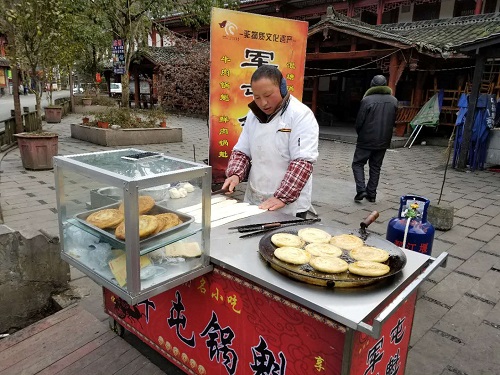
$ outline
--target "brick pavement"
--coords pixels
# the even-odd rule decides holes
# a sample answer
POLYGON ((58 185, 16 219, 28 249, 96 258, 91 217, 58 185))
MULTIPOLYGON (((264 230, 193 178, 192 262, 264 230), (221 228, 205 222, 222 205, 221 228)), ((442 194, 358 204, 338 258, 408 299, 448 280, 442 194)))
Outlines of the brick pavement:
MULTIPOLYGON (((446 250, 449 254, 448 267, 439 269, 420 288, 406 374, 453 375, 500 374, 500 226, 500 174, 487 171, 464 173, 449 169, 442 200, 455 208, 454 228, 447 232, 436 231, 433 257, 446 250)), ((388 221, 397 214, 400 196, 406 194, 423 195, 435 203, 439 195, 446 158, 442 147, 428 146, 415 146, 410 149, 388 149, 382 170, 377 203, 353 203, 354 185, 350 166, 354 149, 352 144, 320 140, 320 158, 314 169, 313 203, 324 224, 346 225, 353 228, 373 209, 380 211, 380 218, 369 229, 384 237, 388 221)), ((57 213, 55 199, 53 171, 26 171, 22 168, 18 148, 0 154, 0 201, 5 225, 22 232, 41 229, 57 235, 57 213)), ((143 150, 161 152, 193 161, 195 147, 197 161, 208 157, 208 131, 206 121, 171 115, 169 123, 183 128, 183 143, 141 146, 143 150)), ((59 124, 48 125, 44 128, 56 131, 60 134, 59 153, 63 155, 99 151, 102 147, 72 139, 69 135, 69 123, 80 121, 80 116, 70 115, 59 124)), ((82 282, 82 275, 72 269, 72 274, 82 282)))

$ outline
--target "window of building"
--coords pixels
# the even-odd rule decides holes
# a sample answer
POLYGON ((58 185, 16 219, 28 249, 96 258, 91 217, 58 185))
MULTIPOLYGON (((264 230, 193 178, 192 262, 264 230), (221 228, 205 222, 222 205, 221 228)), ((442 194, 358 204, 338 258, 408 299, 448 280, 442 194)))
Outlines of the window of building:
POLYGON ((437 19, 439 18, 439 15, 441 6, 441 2, 434 2, 436 3, 431 3, 415 4, 414 7, 413 16, 412 21, 419 21, 437 19))
POLYGON ((466 16, 475 14, 474 13, 476 3, 474 0, 456 0, 455 3, 453 15, 455 17, 466 16))
POLYGON ((486 0, 484 5, 484 9, 483 13, 495 13, 497 0, 486 0))

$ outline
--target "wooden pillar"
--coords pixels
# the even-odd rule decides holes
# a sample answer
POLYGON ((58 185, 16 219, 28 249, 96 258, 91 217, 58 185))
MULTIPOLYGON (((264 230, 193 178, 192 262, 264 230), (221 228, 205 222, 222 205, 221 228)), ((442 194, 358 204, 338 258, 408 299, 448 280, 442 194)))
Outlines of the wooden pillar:
POLYGON ((351 37, 351 44, 350 51, 352 52, 357 50, 357 38, 355 37, 351 37))
POLYGON ((349 1, 351 2, 348 3, 347 16, 348 17, 352 18, 354 15, 354 2, 349 1))
POLYGON ((389 76, 388 85, 392 90, 394 96, 396 91, 397 77, 399 64, 398 57, 397 53, 393 53, 390 58, 389 71, 389 76))
POLYGON ((140 93, 140 89, 139 72, 137 66, 135 70, 134 68, 134 98, 135 108, 140 108, 140 96, 139 98, 140 93))
POLYGON ((476 7, 475 5, 474 15, 476 15, 481 14, 482 10, 483 2, 482 0, 476 0, 476 7))
POLYGON ((421 106, 423 102, 423 89, 427 76, 427 72, 419 71, 417 73, 417 78, 412 104, 414 106, 421 106))
POLYGON ((485 64, 485 57, 481 54, 476 56, 476 60, 472 86, 468 105, 467 114, 464 127, 457 169, 462 171, 466 169, 468 158, 472 128, 475 116, 475 111, 477 100, 478 99, 480 86, 485 64))
POLYGON ((157 33, 155 27, 152 27, 151 37, 152 41, 152 46, 155 47, 156 47, 157 39, 157 33))
POLYGON ((382 20, 384 8, 384 0, 380 0, 378 1, 377 10, 377 19, 376 23, 377 25, 381 25, 382 24, 382 20))

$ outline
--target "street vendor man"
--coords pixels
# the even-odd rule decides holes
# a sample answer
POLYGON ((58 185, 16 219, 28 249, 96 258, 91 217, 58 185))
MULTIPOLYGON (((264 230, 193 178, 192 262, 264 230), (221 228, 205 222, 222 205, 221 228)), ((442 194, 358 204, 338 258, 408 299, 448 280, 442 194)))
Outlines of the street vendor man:
POLYGON ((248 182, 244 200, 265 209, 272 211, 279 210, 284 213, 304 218, 311 205, 313 163, 318 159, 318 146, 319 126, 312 111, 288 92, 285 79, 277 68, 271 65, 263 65, 254 72, 251 78, 251 85, 254 99, 249 105, 250 109, 238 141, 234 147, 226 171, 226 179, 222 187, 231 193, 239 183, 248 177, 248 182))

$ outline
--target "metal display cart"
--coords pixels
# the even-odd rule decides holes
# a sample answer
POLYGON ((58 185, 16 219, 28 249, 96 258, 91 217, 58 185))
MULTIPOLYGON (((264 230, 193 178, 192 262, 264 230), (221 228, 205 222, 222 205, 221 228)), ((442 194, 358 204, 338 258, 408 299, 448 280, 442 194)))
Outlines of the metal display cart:
MULTIPOLYGON (((133 307, 118 301, 116 294, 104 289, 104 303, 106 312, 122 327, 134 334, 188 374, 344 374, 358 375, 375 374, 404 374, 415 308, 418 287, 433 271, 445 262, 447 254, 443 253, 436 259, 416 252, 400 249, 406 258, 405 266, 394 275, 370 285, 352 288, 340 288, 311 285, 288 277, 272 268, 259 252, 261 237, 239 238, 240 233, 227 229, 231 226, 285 220, 291 217, 268 212, 252 218, 244 219, 213 229, 211 233, 211 261, 214 266, 213 271, 148 299, 133 307)), ((335 233, 347 232, 345 228, 330 227, 314 224, 313 226, 335 233)), ((370 233, 379 245, 396 246, 370 233)))
POLYGON ((133 305, 212 270, 210 263, 210 204, 211 168, 205 165, 166 156, 162 154, 130 148, 101 152, 55 157, 55 172, 57 204, 62 252, 62 258, 127 303, 133 305), (143 215, 154 216, 167 213, 176 215, 176 222, 161 230, 158 217, 151 220, 157 224, 157 231, 141 239, 139 212, 141 196, 148 196, 154 199, 154 206, 149 208, 143 215), (114 225, 103 227, 87 220, 91 213, 109 209, 114 215, 122 211, 125 239, 121 238, 114 225), (176 245, 181 246, 191 246, 200 252, 199 256, 187 259, 162 255, 165 247, 176 245), (201 217, 196 218, 184 213, 183 208, 198 204, 202 209, 201 217), (157 263, 151 260, 154 253, 159 253, 157 263), (170 197, 174 188, 176 193, 175 199, 170 197), (180 189, 184 198, 178 197, 180 189))

